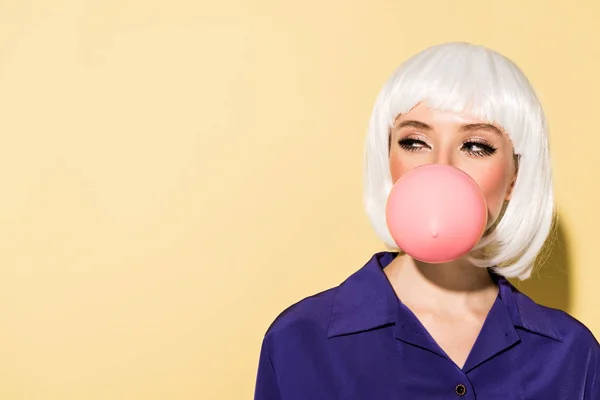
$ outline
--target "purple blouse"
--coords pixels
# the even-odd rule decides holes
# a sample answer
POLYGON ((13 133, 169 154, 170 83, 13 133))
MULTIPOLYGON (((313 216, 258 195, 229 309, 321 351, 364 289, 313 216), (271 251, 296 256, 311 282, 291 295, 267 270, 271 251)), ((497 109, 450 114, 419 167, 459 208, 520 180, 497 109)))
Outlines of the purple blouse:
POLYGON ((588 328, 565 312, 537 304, 502 277, 488 270, 499 288, 499 292, 463 368, 459 368, 434 340, 417 318, 398 298, 382 269, 399 253, 386 251, 377 253, 360 269, 338 286, 299 301, 282 312, 268 329, 262 342, 254 400, 387 400, 422 399, 547 400, 600 400, 600 345, 588 328))

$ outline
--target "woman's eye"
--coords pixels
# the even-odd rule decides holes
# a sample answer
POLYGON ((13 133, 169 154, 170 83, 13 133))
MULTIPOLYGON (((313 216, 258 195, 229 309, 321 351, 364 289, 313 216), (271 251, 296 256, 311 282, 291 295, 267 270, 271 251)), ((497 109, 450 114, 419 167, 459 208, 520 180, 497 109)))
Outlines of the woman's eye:
POLYGON ((496 152, 496 148, 486 144, 478 142, 465 142, 462 148, 466 148, 468 153, 471 155, 480 157, 492 155, 496 152))
POLYGON ((417 151, 426 146, 428 145, 424 142, 424 141, 416 139, 412 139, 406 138, 408 139, 403 139, 399 141, 399 145, 404 149, 408 151, 417 151))
MULTIPOLYGON (((496 148, 495 148, 488 144, 480 142, 474 141, 470 141, 464 143, 462 147, 467 153, 473 156, 478 157, 490 156, 496 152, 496 148)), ((424 141, 417 139, 406 138, 399 141, 399 146, 406 150, 414 152, 423 149, 421 148, 429 147, 424 141)))

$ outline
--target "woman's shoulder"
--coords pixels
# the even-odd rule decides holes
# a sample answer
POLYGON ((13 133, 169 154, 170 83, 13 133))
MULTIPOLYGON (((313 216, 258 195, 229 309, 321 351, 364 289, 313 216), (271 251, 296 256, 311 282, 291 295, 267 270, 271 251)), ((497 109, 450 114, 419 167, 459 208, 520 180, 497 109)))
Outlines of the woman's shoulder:
POLYGON ((556 333, 556 337, 565 344, 571 346, 575 346, 582 349, 590 349, 596 352, 600 352, 600 345, 589 327, 580 320, 568 312, 564 310, 543 305, 535 301, 523 293, 517 292, 517 302, 521 312, 527 316, 526 322, 531 329, 542 327, 546 330, 550 329, 556 333))
POLYGON ((276 316, 266 331, 265 336, 276 337, 293 334, 303 336, 314 334, 318 335, 326 333, 336 292, 337 286, 313 294, 303 298, 295 302, 288 306, 276 316))
POLYGON ((568 312, 563 310, 544 306, 539 306, 544 308, 557 327, 557 328, 563 337, 573 336, 579 339, 584 339, 590 341, 590 343, 595 342, 596 346, 598 343, 594 335, 588 326, 587 326, 580 320, 568 312))
POLYGON ((375 314, 380 317, 387 312, 386 305, 395 304, 396 298, 381 268, 396 256, 394 252, 380 252, 373 254, 367 262, 342 279, 338 285, 308 296, 292 304, 279 313, 267 330, 265 335, 266 339, 302 340, 304 344, 312 338, 319 341, 326 339, 339 332, 340 326, 344 327, 355 319, 360 323, 361 316, 375 314), (378 306, 381 310, 373 310, 370 306, 378 306), (393 301, 385 297, 391 295, 395 297, 393 301))

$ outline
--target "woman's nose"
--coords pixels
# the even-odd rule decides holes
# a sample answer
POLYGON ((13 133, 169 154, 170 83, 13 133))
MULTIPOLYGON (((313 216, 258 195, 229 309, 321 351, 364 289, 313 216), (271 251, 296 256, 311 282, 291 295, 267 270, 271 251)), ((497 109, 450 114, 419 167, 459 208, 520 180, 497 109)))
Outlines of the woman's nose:
POLYGON ((433 161, 431 162, 438 164, 453 165, 453 157, 449 150, 443 149, 437 149, 439 150, 433 152, 433 161))

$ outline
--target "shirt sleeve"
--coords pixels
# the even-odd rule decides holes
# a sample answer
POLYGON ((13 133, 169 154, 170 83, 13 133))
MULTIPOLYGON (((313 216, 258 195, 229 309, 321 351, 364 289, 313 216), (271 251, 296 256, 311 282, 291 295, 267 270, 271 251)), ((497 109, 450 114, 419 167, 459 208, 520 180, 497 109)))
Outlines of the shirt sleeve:
POLYGON ((279 389, 274 367, 266 343, 267 341, 265 337, 262 345, 260 355, 255 389, 254 400, 282 400, 282 399, 279 389))
POLYGON ((600 346, 597 341, 596 341, 591 353, 588 376, 591 381, 587 388, 584 397, 585 400, 600 400, 600 346))

